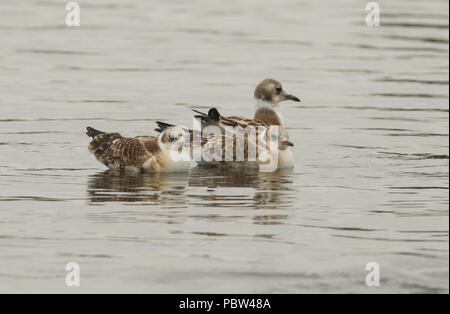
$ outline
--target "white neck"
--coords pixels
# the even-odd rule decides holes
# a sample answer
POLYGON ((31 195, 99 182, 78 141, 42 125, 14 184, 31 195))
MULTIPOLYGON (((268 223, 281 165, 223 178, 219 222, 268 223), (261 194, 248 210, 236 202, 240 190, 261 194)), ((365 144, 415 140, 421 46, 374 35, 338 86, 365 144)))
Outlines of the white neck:
POLYGON ((284 125, 284 121, 283 116, 281 112, 280 107, 278 104, 274 104, 270 102, 260 99, 256 99, 255 97, 255 112, 262 109, 266 109, 273 110, 277 115, 280 120, 281 124, 284 125))
POLYGON ((255 97, 255 111, 257 111, 260 109, 270 109, 274 110, 277 106, 270 102, 262 99, 256 99, 255 97))

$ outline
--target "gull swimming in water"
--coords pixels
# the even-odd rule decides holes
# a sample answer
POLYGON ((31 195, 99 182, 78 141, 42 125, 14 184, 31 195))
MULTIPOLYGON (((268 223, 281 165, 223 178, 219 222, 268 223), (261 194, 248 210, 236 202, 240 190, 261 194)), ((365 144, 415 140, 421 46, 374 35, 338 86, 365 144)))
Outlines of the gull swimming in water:
POLYGON ((283 125, 284 123, 280 108, 280 102, 288 100, 300 102, 300 98, 287 93, 283 88, 281 83, 273 79, 265 79, 257 85, 254 92, 255 104, 255 114, 253 119, 249 119, 237 116, 225 117, 219 114, 216 108, 211 108, 207 114, 194 110, 197 113, 196 118, 201 119, 202 127, 213 125, 219 126, 222 130, 226 127, 233 127, 240 126, 244 128, 248 126, 255 127, 263 126, 265 127, 273 125, 283 125))
MULTIPOLYGON (((191 158, 200 166, 212 167, 243 168, 252 168, 259 167, 260 171, 264 167, 270 171, 278 169, 286 169, 294 167, 294 158, 290 147, 295 146, 289 139, 288 131, 282 126, 272 126, 268 128, 261 128, 259 133, 255 132, 253 138, 251 135, 242 133, 227 133, 224 135, 215 134, 201 137, 201 132, 189 130, 183 127, 178 127, 190 133, 190 152, 191 158)), ((173 128, 173 125, 163 122, 157 121, 158 126, 155 130, 158 132, 163 132, 168 128, 173 128)))
POLYGON ((203 158, 198 164, 202 166, 229 167, 234 168, 239 167, 250 168, 259 167, 260 170, 265 169, 268 171, 274 171, 278 169, 284 169, 293 168, 294 164, 294 159, 290 147, 295 146, 289 139, 288 131, 283 126, 273 126, 265 129, 254 137, 242 135, 240 140, 238 134, 232 134, 206 137, 202 144, 201 149, 203 158))
POLYGON ((97 160, 111 169, 123 172, 145 173, 160 172, 185 172, 189 170, 190 166, 190 162, 189 153, 182 149, 181 145, 186 142, 186 133, 184 129, 177 127, 168 127, 156 137, 152 136, 144 136, 133 138, 126 138, 117 133, 107 133, 88 127, 86 134, 92 138, 88 148, 91 153, 95 156, 97 160))

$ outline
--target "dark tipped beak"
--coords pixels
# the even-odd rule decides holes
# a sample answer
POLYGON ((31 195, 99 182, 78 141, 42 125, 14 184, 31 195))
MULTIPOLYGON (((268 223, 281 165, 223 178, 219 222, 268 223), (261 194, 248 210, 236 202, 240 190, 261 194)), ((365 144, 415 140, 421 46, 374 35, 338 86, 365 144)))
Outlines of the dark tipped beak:
POLYGON ((286 99, 289 100, 297 102, 300 102, 300 99, 297 97, 293 95, 286 95, 286 99))
POLYGON ((292 142, 288 141, 284 141, 281 143, 285 146, 288 146, 293 147, 294 145, 292 142))

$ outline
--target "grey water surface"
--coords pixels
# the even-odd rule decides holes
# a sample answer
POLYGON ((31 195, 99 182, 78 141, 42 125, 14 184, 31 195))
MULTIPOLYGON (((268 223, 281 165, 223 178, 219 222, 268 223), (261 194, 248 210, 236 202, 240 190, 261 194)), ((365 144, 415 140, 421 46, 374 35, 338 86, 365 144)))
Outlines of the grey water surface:
POLYGON ((189 293, 238 292, 243 293, 354 292, 449 293, 449 30, 448 1, 402 0, 380 1, 381 27, 366 27, 365 1, 351 0, 340 1, 264 0, 234 1, 194 0, 190 1, 80 0, 82 26, 70 28, 65 25, 65 0, 0 0, 0 292, 136 292, 189 293), (282 103, 282 111, 294 144, 295 170, 272 173, 253 173, 195 169, 189 174, 132 176, 113 176, 87 152, 86 125, 131 136, 152 135, 156 119, 190 126, 193 108, 203 110, 215 105, 226 115, 252 116, 254 108, 252 93, 257 83, 268 76, 280 80, 287 91, 303 99, 301 103, 282 103), (72 289, 65 285, 66 263, 77 262, 81 268, 81 287, 72 289), (380 287, 368 287, 365 282, 368 262, 380 264, 380 287))

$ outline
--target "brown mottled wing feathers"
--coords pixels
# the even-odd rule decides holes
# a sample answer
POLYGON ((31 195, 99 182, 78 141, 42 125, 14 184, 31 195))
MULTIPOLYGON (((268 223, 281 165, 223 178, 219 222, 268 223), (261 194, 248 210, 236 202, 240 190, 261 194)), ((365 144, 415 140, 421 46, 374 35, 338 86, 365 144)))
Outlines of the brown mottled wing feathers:
POLYGON ((160 149, 157 143, 157 138, 152 136, 142 136, 137 138, 142 144, 147 151, 152 154, 156 154, 160 149))
POLYGON ((107 133, 96 136, 89 145, 89 149, 100 162, 111 168, 123 168, 131 166, 137 167, 141 167, 144 162, 152 156, 157 150, 156 138, 151 137, 129 138, 125 138, 117 133, 107 133))
POLYGON ((233 116, 225 118, 221 117, 221 123, 227 126, 233 126, 231 127, 240 126, 243 128, 250 126, 255 128, 260 127, 268 127, 271 125, 263 121, 256 119, 250 119, 239 117, 233 116))

